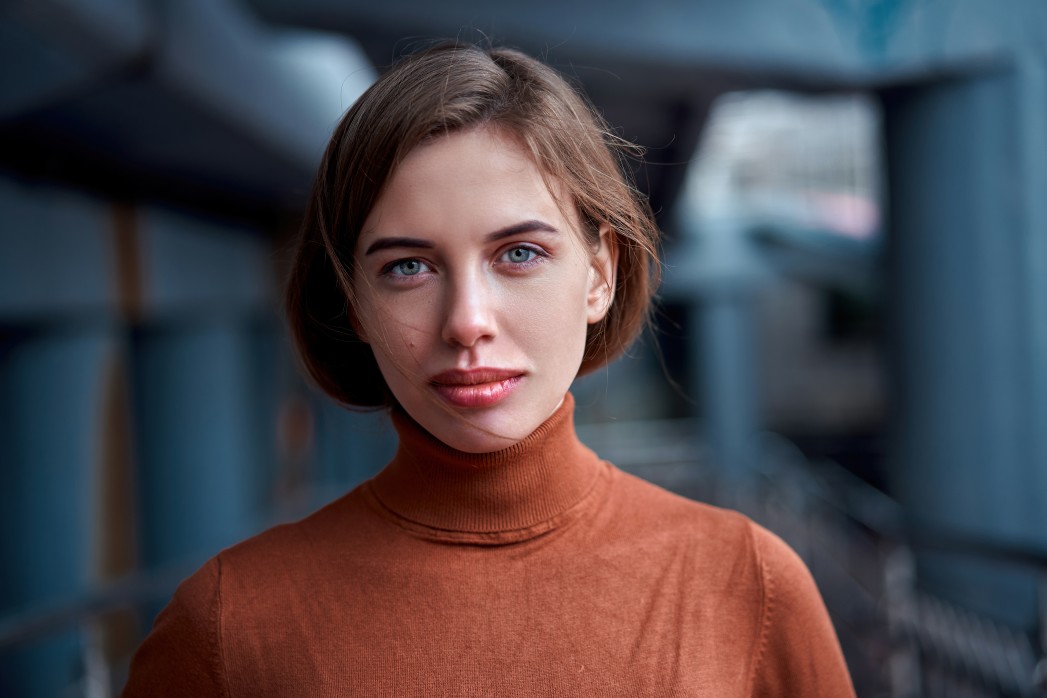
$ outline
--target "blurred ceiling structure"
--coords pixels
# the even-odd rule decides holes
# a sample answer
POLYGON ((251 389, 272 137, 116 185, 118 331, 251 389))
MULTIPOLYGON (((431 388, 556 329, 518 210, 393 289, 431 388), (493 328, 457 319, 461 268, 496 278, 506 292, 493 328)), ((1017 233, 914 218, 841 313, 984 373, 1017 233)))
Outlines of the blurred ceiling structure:
POLYGON ((655 0, 651 2, 517 2, 389 0, 380 3, 334 0, 8 0, 0 10, 0 166, 28 176, 71 181, 127 197, 173 196, 204 205, 266 212, 295 210, 302 203, 325 140, 339 115, 376 74, 402 54, 439 37, 512 45, 541 57, 577 81, 620 134, 648 149, 636 178, 658 212, 668 211, 678 193, 712 101, 726 92, 757 87, 821 90, 868 89, 955 71, 988 68, 1046 44, 1047 7, 1033 0, 1015 0, 1006 11, 991 11, 991 1, 901 0, 867 3, 850 0, 655 0))

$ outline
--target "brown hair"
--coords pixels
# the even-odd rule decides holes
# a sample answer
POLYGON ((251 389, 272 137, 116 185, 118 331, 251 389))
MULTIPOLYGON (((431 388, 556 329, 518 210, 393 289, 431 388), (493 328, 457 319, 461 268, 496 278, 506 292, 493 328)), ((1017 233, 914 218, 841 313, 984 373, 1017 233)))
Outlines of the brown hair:
POLYGON ((534 59, 514 50, 442 44, 403 59, 368 89, 345 114, 335 130, 323 156, 308 204, 286 296, 286 309, 292 334, 308 372, 324 391, 339 402, 363 407, 394 404, 370 348, 352 329, 354 249, 361 227, 398 164, 415 148, 438 135, 493 125, 512 135, 529 151, 543 175, 559 182, 576 208, 589 244, 596 245, 599 224, 609 223, 619 258, 613 302, 604 320, 589 326, 580 375, 604 365, 624 351, 646 323, 658 272, 657 230, 645 199, 625 180, 621 158, 631 145, 614 136, 579 94, 557 72, 534 59))

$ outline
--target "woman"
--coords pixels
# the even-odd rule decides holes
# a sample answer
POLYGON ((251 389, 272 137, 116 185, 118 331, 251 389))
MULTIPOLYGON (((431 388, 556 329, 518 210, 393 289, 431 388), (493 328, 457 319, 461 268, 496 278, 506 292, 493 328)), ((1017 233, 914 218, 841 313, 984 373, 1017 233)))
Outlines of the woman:
POLYGON ((804 565, 780 540, 742 516, 676 497, 602 462, 575 437, 569 386, 577 375, 600 367, 623 351, 644 324, 654 281, 656 232, 649 212, 625 181, 612 153, 616 141, 562 78, 538 62, 514 51, 443 45, 403 60, 364 94, 338 125, 320 167, 288 293, 288 316, 311 377, 336 400, 352 405, 388 405, 401 442, 396 456, 378 476, 301 522, 276 528, 221 553, 183 583, 133 661, 127 695, 325 695, 846 696, 854 693, 823 604, 804 565))

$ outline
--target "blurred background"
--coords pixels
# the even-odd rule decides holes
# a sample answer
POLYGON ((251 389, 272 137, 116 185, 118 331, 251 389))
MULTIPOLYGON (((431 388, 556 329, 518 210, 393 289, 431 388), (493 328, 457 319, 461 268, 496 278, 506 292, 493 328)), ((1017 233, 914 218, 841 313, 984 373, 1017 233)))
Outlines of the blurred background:
POLYGON ((620 135, 647 149, 632 167, 664 230, 665 276, 654 330, 625 359, 575 385, 582 439, 618 465, 692 497, 741 509, 785 537, 810 565, 827 600, 860 696, 1047 696, 1047 80, 1047 7, 1037 0, 878 0, 714 0, 586 3, 389 0, 6 0, 0 17, 0 696, 108 696, 120 692, 131 654, 178 582, 223 546, 277 522, 302 516, 378 471, 396 446, 385 416, 336 408, 304 381, 286 335, 279 302, 290 246, 320 153, 341 113, 396 57, 444 36, 512 45, 544 59, 580 86, 620 135))

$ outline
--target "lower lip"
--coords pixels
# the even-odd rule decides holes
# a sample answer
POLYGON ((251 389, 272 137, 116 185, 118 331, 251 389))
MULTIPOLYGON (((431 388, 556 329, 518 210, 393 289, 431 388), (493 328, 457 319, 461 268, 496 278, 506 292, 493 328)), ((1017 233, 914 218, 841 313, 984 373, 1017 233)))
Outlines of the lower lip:
POLYGON ((434 384, 435 390, 446 400, 453 405, 462 408, 478 408, 489 407, 497 404, 508 397, 522 380, 522 376, 515 376, 499 381, 470 385, 460 385, 434 384))

